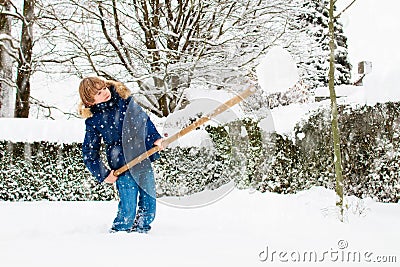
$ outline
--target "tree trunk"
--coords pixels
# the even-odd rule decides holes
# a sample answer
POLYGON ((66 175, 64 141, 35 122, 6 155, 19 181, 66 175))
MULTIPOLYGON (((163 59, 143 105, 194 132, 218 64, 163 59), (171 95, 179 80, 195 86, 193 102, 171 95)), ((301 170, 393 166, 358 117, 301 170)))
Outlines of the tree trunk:
POLYGON ((334 161, 336 181, 336 188, 337 200, 336 205, 339 209, 340 213, 340 220, 343 221, 343 182, 341 158, 340 141, 340 135, 338 125, 338 115, 336 95, 334 85, 335 60, 335 56, 334 54, 335 50, 334 21, 334 6, 335 0, 330 0, 329 15, 329 34, 330 38, 329 42, 330 52, 330 58, 329 81, 329 86, 331 103, 332 135, 333 139, 334 157, 334 161))
MULTIPOLYGON (((10 55, 7 51, 11 50, 10 40, 6 40, 5 38, 2 38, 0 48, 0 117, 13 117, 13 103, 12 105, 13 97, 12 65, 12 59, 10 55)), ((10 4, 8 0, 0 0, 0 31, 0 35, 9 36, 11 37, 11 21, 10 17, 6 15, 1 13, 3 11, 10 11, 10 4)))
POLYGON ((22 27, 21 40, 21 50, 18 67, 17 80, 17 95, 15 109, 15 117, 23 118, 27 118, 29 115, 29 110, 30 106, 29 102, 30 94, 30 77, 32 73, 32 59, 33 37, 33 25, 35 0, 25 0, 23 13, 24 19, 22 27))

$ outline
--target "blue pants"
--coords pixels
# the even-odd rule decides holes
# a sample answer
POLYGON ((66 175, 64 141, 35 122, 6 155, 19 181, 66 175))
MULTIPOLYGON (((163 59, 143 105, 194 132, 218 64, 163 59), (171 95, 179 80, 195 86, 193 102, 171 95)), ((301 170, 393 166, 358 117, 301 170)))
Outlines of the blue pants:
POLYGON ((120 200, 119 199, 118 211, 117 215, 113 222, 112 229, 116 231, 131 231, 146 232, 151 229, 150 224, 154 219, 156 210, 155 187, 154 175, 152 169, 151 169, 135 174, 135 177, 128 171, 121 175, 116 182, 116 186, 118 191, 120 200))

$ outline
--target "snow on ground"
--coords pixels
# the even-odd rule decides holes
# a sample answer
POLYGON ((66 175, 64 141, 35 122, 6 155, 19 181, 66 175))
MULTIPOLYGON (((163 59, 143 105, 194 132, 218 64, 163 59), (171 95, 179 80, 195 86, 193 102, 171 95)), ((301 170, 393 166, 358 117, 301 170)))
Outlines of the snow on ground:
POLYGON ((1 266, 13 267, 18 266, 42 267, 53 266, 199 266, 310 266, 309 254, 313 254, 319 262, 317 266, 365 266, 383 266, 373 261, 379 260, 378 256, 393 256, 397 263, 388 263, 384 266, 398 266, 400 260, 399 247, 400 204, 388 204, 376 203, 370 199, 360 200, 353 197, 348 199, 352 201, 352 212, 348 212, 348 222, 340 223, 334 216, 335 192, 319 187, 291 195, 284 195, 235 190, 219 201, 203 208, 191 209, 179 209, 159 204, 157 216, 150 234, 124 233, 111 234, 107 232, 117 208, 117 202, 0 202, 0 252, 1 266), (296 262, 298 255, 308 256, 296 262), (351 258, 347 263, 347 256, 350 252, 351 258), (354 252, 356 256, 354 264, 353 259, 354 252), (355 215, 358 211, 362 215, 355 215))

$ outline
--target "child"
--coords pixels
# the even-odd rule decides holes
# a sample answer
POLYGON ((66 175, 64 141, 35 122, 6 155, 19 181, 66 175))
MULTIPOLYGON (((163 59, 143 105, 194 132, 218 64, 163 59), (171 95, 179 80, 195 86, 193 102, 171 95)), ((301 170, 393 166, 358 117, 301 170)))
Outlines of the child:
MULTIPOLYGON (((154 175, 150 164, 145 164, 137 171, 127 171, 118 177, 114 176, 114 171, 127 163, 130 159, 125 159, 125 144, 123 144, 123 133, 131 133, 129 128, 127 132, 123 126, 125 118, 128 118, 129 107, 133 106, 136 111, 135 116, 141 118, 142 123, 130 119, 128 125, 135 129, 139 128, 144 136, 135 136, 136 140, 142 140, 144 149, 148 150, 154 145, 162 147, 162 138, 145 112, 133 101, 128 88, 122 83, 103 79, 99 77, 89 77, 82 80, 79 87, 81 102, 79 108, 80 115, 85 118, 86 131, 82 149, 84 162, 88 169, 99 182, 116 183, 117 190, 120 198, 117 215, 114 221, 110 232, 124 231, 146 233, 151 229, 150 224, 154 219, 156 210, 155 187, 154 175), (111 170, 106 167, 100 157, 100 149, 102 140, 104 142, 108 164, 111 170)), ((156 153, 149 158, 152 162, 160 156, 156 153)), ((130 145, 134 150, 141 145, 130 145)))

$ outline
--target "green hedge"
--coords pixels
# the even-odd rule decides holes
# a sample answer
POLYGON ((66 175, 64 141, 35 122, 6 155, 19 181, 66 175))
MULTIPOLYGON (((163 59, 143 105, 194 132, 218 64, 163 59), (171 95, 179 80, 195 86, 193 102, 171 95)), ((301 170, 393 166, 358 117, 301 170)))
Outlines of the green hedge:
MULTIPOLYGON (((294 130, 294 137, 276 134, 266 135, 259 129, 257 121, 246 119, 215 127, 205 127, 214 143, 213 148, 168 148, 161 153, 161 159, 154 163, 158 196, 181 196, 216 188, 232 180, 240 188, 252 187, 260 191, 271 191, 279 193, 294 193, 318 185, 334 189, 335 180, 332 160, 333 156, 330 126, 330 110, 322 109, 315 112, 305 121, 298 124, 294 130), (243 134, 244 129, 248 134, 243 134)), ((369 196, 381 202, 398 202, 400 198, 400 103, 387 103, 355 108, 341 105, 339 113, 345 189, 345 194, 361 197, 369 196)), ((86 169, 82 161, 81 152, 81 144, 60 144, 44 142, 29 144, 4 142, 0 143, 0 200, 107 200, 116 199, 114 187, 106 184, 98 184, 86 169)))
MULTIPOLYGON (((345 190, 345 194, 361 197, 370 197, 383 202, 398 202, 400 198, 400 103, 386 103, 373 106, 364 106, 355 108, 348 106, 339 106, 339 123, 341 138, 342 161, 345 190)), ((295 138, 275 134, 271 136, 273 146, 267 149, 273 151, 272 156, 265 155, 266 159, 260 168, 263 174, 257 184, 257 188, 261 191, 273 191, 283 193, 291 193, 308 188, 314 185, 319 185, 334 189, 335 181, 333 163, 332 141, 330 123, 330 109, 320 109, 312 114, 309 119, 297 125, 295 129, 295 138)))
POLYGON ((36 142, 32 144, 24 143, 18 143, 0 142, 0 199, 13 201, 22 200, 110 200, 114 198, 115 194, 112 186, 99 184, 94 180, 86 169, 81 158, 81 144, 60 144, 44 142, 36 142))
MULTIPOLYGON (((30 144, 26 143, 18 143, 0 142, 0 200, 14 201, 29 200, 105 200, 117 199, 113 185, 97 183, 85 167, 81 155, 81 144, 60 144, 44 142, 30 144)), ((214 151, 204 148, 192 148, 167 149, 161 153, 161 159, 154 164, 156 176, 157 196, 181 196, 201 191, 205 189, 214 189, 228 182, 231 176, 230 169, 225 167, 226 161, 214 151)))

